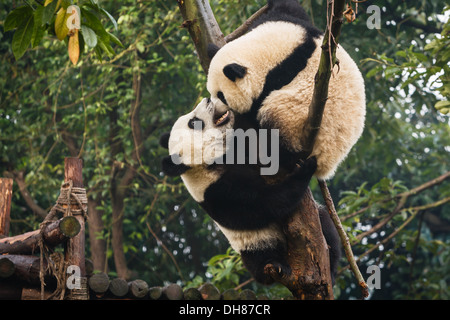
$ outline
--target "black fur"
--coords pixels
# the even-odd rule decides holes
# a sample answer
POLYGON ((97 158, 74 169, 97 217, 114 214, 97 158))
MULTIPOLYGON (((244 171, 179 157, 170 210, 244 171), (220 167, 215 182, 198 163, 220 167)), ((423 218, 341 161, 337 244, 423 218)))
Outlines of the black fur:
POLYGON ((216 45, 212 43, 209 43, 207 49, 207 53, 209 58, 212 59, 215 55, 220 49, 221 48, 216 45))
POLYGON ((162 170, 166 175, 171 176, 179 176, 186 172, 190 167, 182 163, 178 164, 174 163, 171 155, 167 156, 162 159, 162 170))
POLYGON ((241 251, 242 260, 247 269, 258 282, 265 284, 272 284, 274 281, 270 276, 264 273, 264 267, 268 264, 272 264, 274 267, 280 274, 289 275, 292 271, 289 265, 286 260, 287 247, 285 243, 279 242, 272 247, 261 250, 255 250, 249 251, 247 250, 241 251))
POLYGON ((231 230, 257 230, 276 222, 281 223, 292 214, 298 205, 309 184, 310 180, 316 169, 317 165, 315 157, 307 160, 301 168, 296 168, 292 174, 278 184, 268 184, 256 170, 257 166, 239 165, 224 165, 223 175, 206 189, 202 206, 213 219, 221 225, 231 230))
POLYGON ((232 63, 227 65, 223 68, 223 71, 224 75, 232 81, 235 83, 236 79, 241 79, 245 76, 247 68, 236 63, 232 63))
POLYGON ((166 149, 168 149, 168 144, 170 136, 170 133, 167 132, 167 133, 162 134, 159 141, 159 144, 166 149))

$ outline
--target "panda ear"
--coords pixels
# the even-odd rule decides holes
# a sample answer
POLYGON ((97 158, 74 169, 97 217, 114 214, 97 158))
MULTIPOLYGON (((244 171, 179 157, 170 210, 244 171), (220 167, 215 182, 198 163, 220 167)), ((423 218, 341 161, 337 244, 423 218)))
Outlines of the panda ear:
POLYGON ((212 43, 209 43, 207 49, 207 53, 209 58, 212 59, 215 55, 220 49, 221 48, 216 45, 212 43))
POLYGON ((232 81, 235 82, 237 78, 241 79, 245 76, 247 69, 247 68, 236 63, 232 63, 225 66, 223 70, 224 75, 232 81))
POLYGON ((168 149, 168 144, 170 136, 170 132, 169 132, 162 134, 160 137, 159 144, 164 148, 168 149))
POLYGON ((178 164, 174 163, 171 155, 164 157, 162 161, 162 171, 168 176, 179 176, 187 171, 190 167, 182 163, 178 164))

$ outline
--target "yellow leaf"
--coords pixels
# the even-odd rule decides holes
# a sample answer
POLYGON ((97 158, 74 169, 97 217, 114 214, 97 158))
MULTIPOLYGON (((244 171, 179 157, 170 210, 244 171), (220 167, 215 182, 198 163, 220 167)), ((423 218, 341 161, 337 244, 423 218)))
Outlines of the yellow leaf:
POLYGON ((46 0, 44 4, 44 7, 53 2, 53 0, 46 0))
POLYGON ((56 16, 55 23, 55 31, 56 35, 59 40, 63 40, 67 35, 69 31, 68 27, 67 26, 67 20, 70 15, 71 14, 67 14, 66 10, 64 8, 60 8, 56 16))
POLYGON ((75 65, 77 64, 79 58, 80 52, 79 46, 78 29, 75 29, 73 35, 69 36, 68 51, 69 57, 72 63, 75 65))

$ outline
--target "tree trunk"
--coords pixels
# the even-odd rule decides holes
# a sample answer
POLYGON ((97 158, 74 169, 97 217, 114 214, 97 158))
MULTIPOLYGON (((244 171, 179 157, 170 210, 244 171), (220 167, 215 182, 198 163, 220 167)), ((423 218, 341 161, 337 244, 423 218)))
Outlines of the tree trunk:
POLYGON ((288 248, 288 255, 287 260, 292 269, 292 274, 288 277, 279 277, 277 272, 273 269, 271 265, 266 266, 266 272, 270 274, 276 281, 284 285, 291 291, 295 298, 303 300, 329 300, 333 299, 332 283, 330 269, 328 247, 323 235, 317 207, 309 187, 297 210, 285 226, 285 233, 287 238, 288 248))
POLYGON ((0 178, 0 239, 4 236, 9 236, 10 216, 10 211, 12 194, 13 180, 6 178, 0 178))
POLYGON ((106 245, 106 241, 98 236, 103 232, 104 228, 103 219, 102 221, 103 210, 98 210, 97 208, 99 205, 97 201, 89 197, 88 204, 88 213, 89 211, 88 220, 89 240, 90 242, 91 256, 93 264, 93 269, 103 272, 107 271, 106 245))
MULTIPOLYGON (((113 166, 111 186, 112 206, 112 216, 113 220, 112 227, 112 247, 114 255, 114 261, 116 270, 118 277, 125 279, 130 279, 130 272, 128 268, 123 248, 123 236, 124 202, 126 195, 126 190, 135 178, 140 162, 140 154, 142 150, 143 139, 140 121, 141 91, 141 75, 139 69, 137 59, 136 62, 136 70, 133 75, 132 86, 136 98, 132 101, 130 111, 131 127, 134 145, 134 149, 132 153, 132 162, 126 165, 120 162, 115 162, 113 166)), ((114 149, 112 158, 115 158, 115 154, 120 148, 116 145, 114 149)), ((114 121, 114 112, 110 116, 112 121, 114 121)), ((114 123, 111 128, 114 128, 118 125, 114 123)))

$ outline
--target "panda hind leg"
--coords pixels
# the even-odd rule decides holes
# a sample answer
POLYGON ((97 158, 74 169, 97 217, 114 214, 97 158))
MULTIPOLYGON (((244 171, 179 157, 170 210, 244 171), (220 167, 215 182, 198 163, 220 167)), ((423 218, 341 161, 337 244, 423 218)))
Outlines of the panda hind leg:
POLYGON ((285 257, 286 255, 286 250, 283 244, 278 244, 276 247, 257 250, 245 250, 241 251, 241 255, 244 265, 247 269, 250 272, 257 282, 267 285, 273 284, 274 280, 269 274, 265 272, 265 267, 270 264, 276 272, 278 272, 279 276, 289 276, 292 272, 291 268, 287 262, 285 257))

